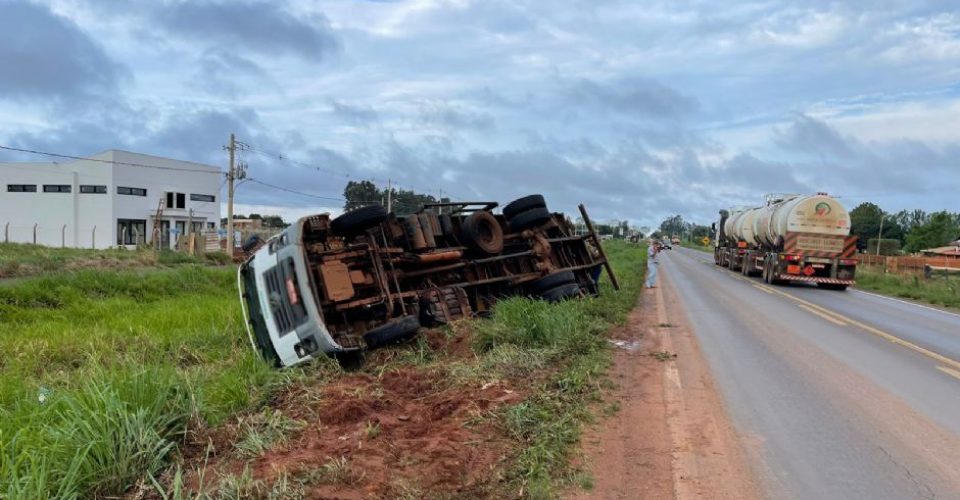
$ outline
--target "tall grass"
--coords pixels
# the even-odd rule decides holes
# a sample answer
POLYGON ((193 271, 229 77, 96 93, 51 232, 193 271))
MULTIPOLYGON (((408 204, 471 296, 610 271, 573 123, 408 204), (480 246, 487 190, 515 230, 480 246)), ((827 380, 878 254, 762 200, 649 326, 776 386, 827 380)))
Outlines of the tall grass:
POLYGON ((143 248, 134 250, 118 249, 100 249, 60 248, 18 243, 0 243, 0 278, 31 276, 92 267, 110 269, 126 269, 159 266, 170 266, 182 264, 226 264, 230 262, 229 256, 220 252, 207 253, 201 256, 193 256, 167 250, 157 252, 151 249, 143 248))
POLYGON ((0 288, 0 350, 5 354, 0 360, 0 498, 81 498, 120 495, 140 480, 164 467, 188 425, 212 425, 238 410, 257 404, 279 375, 254 356, 246 344, 233 285, 233 270, 193 266, 158 272, 88 271, 28 279, 0 288))
POLYGON ((955 274, 949 277, 941 275, 925 279, 921 276, 904 276, 874 272, 859 268, 856 275, 857 287, 859 288, 897 297, 906 298, 949 307, 960 308, 960 276, 955 274))
POLYGON ((617 242, 607 242, 604 247, 617 274, 621 287, 620 292, 615 292, 606 278, 602 279, 600 297, 553 304, 526 298, 513 298, 497 303, 492 321, 478 322, 475 346, 482 353, 482 359, 493 362, 501 371, 504 357, 521 367, 531 365, 556 368, 554 373, 538 389, 531 398, 506 410, 503 415, 504 427, 524 445, 512 472, 531 498, 555 498, 554 484, 569 481, 573 474, 568 465, 571 450, 578 441, 582 424, 590 416, 586 406, 597 396, 599 379, 610 363, 611 354, 603 333, 613 326, 624 322, 627 314, 635 305, 641 291, 645 265, 645 247, 617 242))

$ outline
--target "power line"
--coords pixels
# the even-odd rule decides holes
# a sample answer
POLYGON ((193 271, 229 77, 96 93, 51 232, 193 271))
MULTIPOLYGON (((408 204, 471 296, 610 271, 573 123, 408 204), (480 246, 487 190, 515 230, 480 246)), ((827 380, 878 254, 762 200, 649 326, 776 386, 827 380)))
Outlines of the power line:
POLYGON ((147 164, 124 162, 84 157, 55 153, 26 149, 12 147, 0 145, 0 149, 19 152, 48 156, 50 157, 63 158, 75 160, 96 162, 117 165, 123 165, 139 167, 160 169, 165 170, 184 171, 205 173, 221 175, 219 170, 215 172, 207 169, 195 169, 147 164))

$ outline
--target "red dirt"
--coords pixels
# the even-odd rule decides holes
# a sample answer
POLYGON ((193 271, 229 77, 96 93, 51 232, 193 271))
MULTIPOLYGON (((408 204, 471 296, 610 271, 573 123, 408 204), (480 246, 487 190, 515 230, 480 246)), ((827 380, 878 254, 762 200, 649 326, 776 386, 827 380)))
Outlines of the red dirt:
MULTIPOLYGON (((197 444, 188 454, 185 470, 205 469, 205 491, 227 474, 241 475, 247 468, 254 479, 271 485, 284 473, 293 481, 307 477, 304 494, 309 498, 395 498, 403 494, 417 496, 423 494, 473 498, 489 496, 515 443, 506 437, 493 418, 480 418, 503 406, 520 402, 525 395, 509 381, 454 383, 448 374, 438 368, 403 366, 377 374, 362 372, 288 386, 268 405, 289 418, 303 422, 307 425, 259 457, 252 459, 241 456, 232 445, 243 436, 239 420, 196 437, 197 444), (350 477, 332 478, 322 472, 324 466, 339 459, 345 459, 351 472, 350 477), (212 442, 217 452, 204 464, 203 456, 208 442, 212 442)), ((426 339, 440 351, 465 355, 469 350, 469 341, 447 342, 442 332, 427 332, 426 339)), ((395 357, 398 351, 385 350, 378 356, 395 357)), ((368 365, 370 370, 382 366, 371 360, 368 365)), ((197 487, 196 476, 187 483, 197 487)))
POLYGON ((617 348, 610 376, 617 387, 604 396, 605 402, 620 405, 616 413, 585 433, 583 463, 593 474, 596 482, 591 490, 571 492, 570 498, 641 499, 728 499, 751 500, 761 497, 760 491, 697 342, 679 297, 668 276, 661 274, 659 289, 644 291, 641 305, 632 312, 625 327, 614 332, 613 338, 636 342, 631 350, 617 348))

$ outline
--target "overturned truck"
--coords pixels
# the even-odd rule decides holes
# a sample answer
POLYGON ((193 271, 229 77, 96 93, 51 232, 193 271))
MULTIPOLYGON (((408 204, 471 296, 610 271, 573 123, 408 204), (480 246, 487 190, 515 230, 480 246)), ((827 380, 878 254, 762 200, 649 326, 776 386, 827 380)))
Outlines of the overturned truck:
POLYGON ((456 202, 425 205, 416 213, 400 218, 377 204, 359 208, 332 219, 326 214, 305 217, 262 244, 238 269, 238 286, 250 343, 264 358, 279 367, 290 366, 319 355, 330 355, 342 360, 356 360, 364 351, 412 338, 420 327, 440 325, 459 318, 487 313, 498 298, 522 294, 555 302, 597 293, 600 268, 604 265, 614 287, 618 285, 582 204, 580 210, 588 231, 579 236, 563 214, 549 212, 542 195, 530 195, 507 204, 499 214, 496 202, 456 202))

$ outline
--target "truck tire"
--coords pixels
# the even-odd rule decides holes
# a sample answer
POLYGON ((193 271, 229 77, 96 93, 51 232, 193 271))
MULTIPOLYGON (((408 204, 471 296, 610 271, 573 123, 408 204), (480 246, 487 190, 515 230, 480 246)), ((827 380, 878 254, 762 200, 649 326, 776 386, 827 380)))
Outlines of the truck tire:
POLYGON ((554 303, 569 299, 579 297, 581 296, 581 290, 578 284, 574 283, 568 283, 546 291, 539 295, 541 299, 554 303))
POLYGON ((413 336, 420 327, 420 323, 417 317, 413 315, 408 315, 392 321, 388 323, 372 329, 363 334, 363 337, 366 342, 368 349, 376 349, 394 343, 400 342, 408 339, 413 336))
POLYGON ((546 208, 540 207, 536 207, 520 213, 511 218, 509 222, 511 229, 518 232, 530 228, 541 226, 551 219, 551 214, 546 208))
POLYGON ((341 215, 331 221, 330 226, 333 233, 340 235, 350 235, 358 233, 375 226, 386 220, 387 213, 383 205, 375 204, 356 209, 341 215))
POLYGON ((531 290, 535 293, 540 294, 556 287, 575 282, 576 278, 572 271, 560 271, 562 272, 553 273, 533 281, 530 286, 531 290))
POLYGON ((503 207, 502 212, 503 214, 508 220, 521 213, 534 208, 546 208, 545 200, 543 196, 539 194, 533 194, 514 200, 503 207))
POLYGON ((478 249, 488 254, 494 255, 502 252, 504 244, 503 231, 499 223, 493 215, 486 211, 479 211, 472 214, 465 219, 461 227, 461 236, 464 243, 473 248, 478 249))

